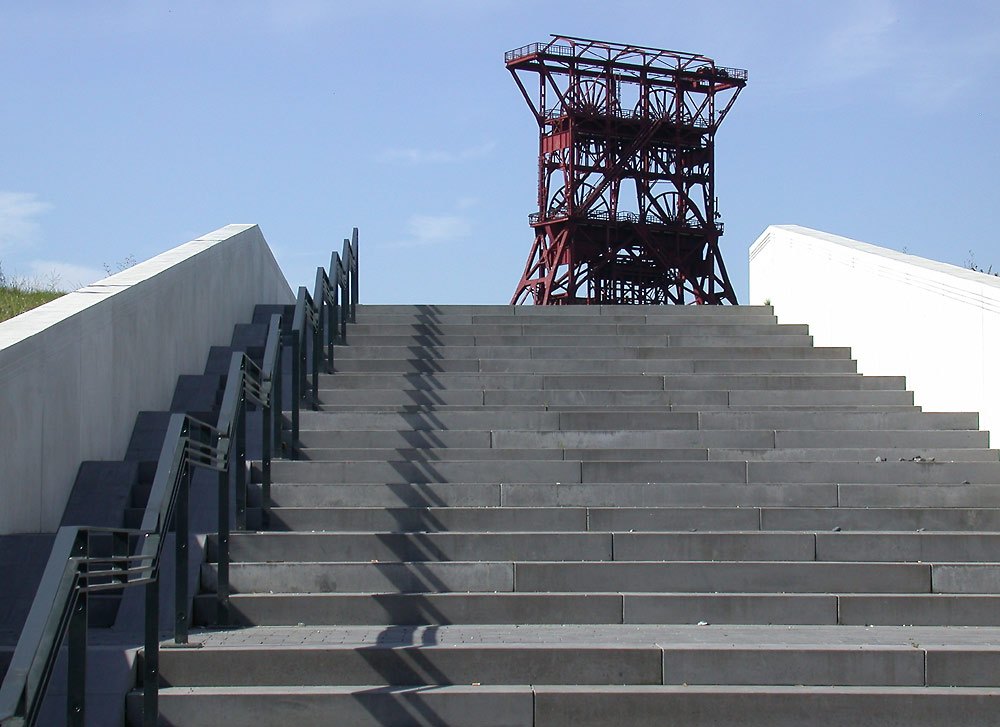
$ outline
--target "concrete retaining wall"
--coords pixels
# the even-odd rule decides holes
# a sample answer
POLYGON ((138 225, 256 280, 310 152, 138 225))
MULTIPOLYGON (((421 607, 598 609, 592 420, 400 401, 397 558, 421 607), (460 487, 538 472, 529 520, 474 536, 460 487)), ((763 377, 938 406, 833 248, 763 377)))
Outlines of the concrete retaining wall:
POLYGON ((138 411, 168 409, 178 374, 202 373, 210 346, 229 344, 234 324, 251 320, 254 304, 294 302, 290 289, 257 225, 229 225, 1 324, 0 328, 0 534, 50 531, 57 528, 81 461, 123 457, 138 411))
POLYGON ((750 303, 759 304, 769 299, 782 323, 808 323, 818 346, 850 346, 863 374, 907 376, 907 387, 915 392, 916 403, 931 411, 979 411, 982 428, 1000 433, 1000 278, 798 226, 769 226, 750 248, 750 303))

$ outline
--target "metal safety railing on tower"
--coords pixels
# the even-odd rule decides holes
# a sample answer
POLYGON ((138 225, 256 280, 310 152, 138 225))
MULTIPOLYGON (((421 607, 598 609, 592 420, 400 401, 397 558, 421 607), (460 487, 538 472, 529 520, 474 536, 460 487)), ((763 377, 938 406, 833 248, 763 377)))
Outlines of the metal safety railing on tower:
POLYGON ((261 411, 261 528, 267 528, 270 521, 271 460, 274 453, 296 455, 300 413, 307 375, 312 375, 310 406, 318 408, 318 374, 322 357, 332 371, 333 345, 346 343, 346 323, 355 321, 358 298, 358 232, 355 227, 341 254, 332 253, 330 270, 317 269, 317 284, 323 280, 322 291, 312 296, 300 287, 289 333, 282 334, 282 315, 271 315, 261 365, 242 352, 233 352, 216 426, 179 412, 170 418, 140 529, 70 526, 59 528, 37 591, 0 690, 0 727, 32 727, 37 724, 62 645, 68 646, 66 724, 78 727, 85 725, 86 664, 89 594, 145 586, 144 645, 139 681, 143 692, 142 725, 152 727, 158 723, 161 558, 172 528, 174 553, 173 582, 174 589, 173 642, 188 643, 190 594, 188 590, 190 499, 192 474, 199 468, 218 473, 218 554, 215 623, 231 625, 229 571, 230 501, 234 494, 235 531, 248 529, 247 414, 251 406, 261 411), (284 349, 290 348, 291 372, 290 430, 284 427, 282 388, 284 349))

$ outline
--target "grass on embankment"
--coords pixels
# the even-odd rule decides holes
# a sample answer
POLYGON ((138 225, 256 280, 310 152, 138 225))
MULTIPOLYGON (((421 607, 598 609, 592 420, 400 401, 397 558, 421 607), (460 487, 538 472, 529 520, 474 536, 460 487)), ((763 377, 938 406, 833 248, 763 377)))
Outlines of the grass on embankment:
POLYGON ((64 295, 64 293, 59 291, 25 289, 17 286, 0 286, 0 321, 6 320, 64 295))

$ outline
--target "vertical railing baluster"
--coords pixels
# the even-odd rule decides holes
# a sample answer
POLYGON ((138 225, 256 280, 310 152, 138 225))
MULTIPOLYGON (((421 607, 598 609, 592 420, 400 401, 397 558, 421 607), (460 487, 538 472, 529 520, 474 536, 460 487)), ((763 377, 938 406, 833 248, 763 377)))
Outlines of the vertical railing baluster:
MULTIPOLYGON (((175 579, 174 640, 176 644, 188 644, 188 584, 189 550, 188 546, 189 530, 189 499, 192 470, 186 459, 182 463, 182 472, 174 511, 175 539, 175 579)), ((189 427, 186 433, 189 438, 193 434, 189 427)))
POLYGON ((154 565, 150 562, 151 578, 144 587, 145 593, 145 611, 143 665, 143 727, 158 727, 159 648, 159 580, 154 565))
POLYGON ((321 320, 318 309, 313 327, 312 328, 312 378, 311 397, 312 409, 315 411, 319 409, 319 374, 322 350, 321 320))
POLYGON ((235 456, 230 458, 231 465, 235 470, 235 476, 236 490, 235 494, 236 506, 236 529, 241 532, 247 530, 247 484, 246 451, 246 413, 247 403, 245 391, 241 386, 236 422, 235 450, 235 456))
POLYGON ((291 412, 292 422, 291 441, 288 448, 288 456, 294 458, 299 437, 300 416, 299 411, 299 406, 301 398, 301 384, 300 373, 301 363, 300 351, 301 343, 299 333, 293 330, 291 351, 292 363, 291 412))
POLYGON ((68 660, 67 683, 67 724, 73 727, 85 727, 86 669, 88 614, 88 595, 85 589, 87 584, 86 577, 87 566, 85 560, 89 554, 89 534, 87 530, 79 529, 73 547, 73 556, 81 559, 78 568, 78 572, 67 637, 68 660))
POLYGON ((229 555, 230 535, 230 471, 229 460, 227 456, 225 467, 218 474, 218 517, 217 560, 216 625, 226 625, 230 623, 229 606, 229 570, 230 559, 229 555))
MULTIPOLYGON (((264 399, 261 418, 262 425, 261 442, 262 457, 261 464, 261 484, 260 529, 267 530, 270 526, 271 461, 272 457, 271 446, 272 438, 271 434, 273 398, 273 383, 264 399)), ((264 390, 265 384, 261 379, 261 389, 264 390)))
POLYGON ((283 352, 282 338, 279 333, 279 342, 272 379, 271 395, 273 399, 272 412, 274 418, 273 427, 274 449, 275 454, 279 456, 285 456, 283 448, 283 387, 284 383, 283 372, 283 352))

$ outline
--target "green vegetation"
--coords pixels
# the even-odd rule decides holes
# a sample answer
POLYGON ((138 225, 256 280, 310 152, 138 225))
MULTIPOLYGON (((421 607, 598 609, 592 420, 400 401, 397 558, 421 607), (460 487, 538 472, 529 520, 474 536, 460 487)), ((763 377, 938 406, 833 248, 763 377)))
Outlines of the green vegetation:
POLYGON ((54 285, 49 289, 42 289, 35 285, 19 279, 8 280, 0 267, 0 321, 3 321, 64 295, 64 293, 54 289, 54 285))

